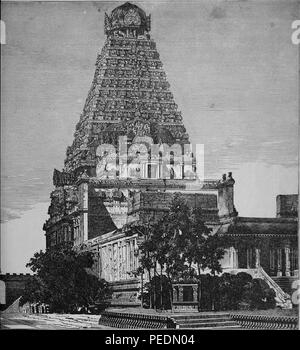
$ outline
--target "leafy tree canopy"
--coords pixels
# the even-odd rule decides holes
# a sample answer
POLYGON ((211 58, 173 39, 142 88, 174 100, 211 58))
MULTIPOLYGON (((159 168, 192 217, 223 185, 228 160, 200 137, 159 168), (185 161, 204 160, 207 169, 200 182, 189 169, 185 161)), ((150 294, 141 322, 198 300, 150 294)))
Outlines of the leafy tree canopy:
POLYGON ((141 259, 140 257, 141 266, 147 270, 155 269, 157 264, 161 266, 170 278, 175 279, 180 278, 182 274, 186 275, 191 274, 191 277, 202 270, 209 269, 213 274, 221 271, 220 259, 224 256, 226 246, 231 243, 224 238, 212 233, 211 229, 204 224, 203 217, 200 209, 196 209, 190 208, 183 197, 179 194, 175 194, 171 203, 170 209, 162 218, 155 222, 149 223, 134 223, 129 229, 133 233, 137 233, 144 238, 140 245, 141 259))
POLYGON ((97 277, 92 271, 92 267, 94 262, 94 258, 92 252, 79 252, 73 249, 71 245, 67 243, 62 244, 51 247, 44 252, 42 251, 35 253, 27 265, 36 274, 26 285, 24 294, 22 298, 22 303, 29 302, 34 302, 45 303, 49 305, 51 311, 58 312, 72 313, 77 311, 81 308, 87 308, 92 305, 102 303, 109 298, 111 292, 106 281, 97 277))

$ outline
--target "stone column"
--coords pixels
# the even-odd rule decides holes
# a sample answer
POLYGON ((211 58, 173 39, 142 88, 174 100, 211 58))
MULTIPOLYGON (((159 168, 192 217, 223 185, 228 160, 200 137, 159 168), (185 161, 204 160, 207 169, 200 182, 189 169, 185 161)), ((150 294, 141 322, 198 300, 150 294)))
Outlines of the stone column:
POLYGON ((111 244, 110 243, 108 247, 109 251, 109 279, 111 281, 113 281, 114 274, 113 267, 113 245, 111 244))
POLYGON ((113 242, 111 245, 111 260, 110 258, 111 264, 111 273, 112 281, 116 280, 115 279, 116 268, 115 263, 115 246, 113 242))
POLYGON ((238 249, 234 248, 234 268, 237 269, 239 268, 238 255, 238 249))
POLYGON ((119 241, 119 277, 120 281, 122 278, 122 274, 123 272, 122 273, 123 259, 123 253, 122 249, 123 243, 122 241, 119 241))
POLYGON ((260 267, 260 249, 256 248, 255 251, 255 259, 256 257, 255 263, 255 267, 258 268, 260 267))
POLYGON ((80 185, 82 193, 82 201, 83 219, 83 241, 89 240, 88 239, 88 183, 85 183, 85 182, 80 185))
POLYGON ((125 250, 126 262, 125 260, 126 272, 125 270, 126 274, 126 279, 128 279, 129 275, 128 276, 129 268, 129 255, 128 240, 126 240, 125 243, 125 250))
POLYGON ((290 267, 291 273, 294 277, 295 273, 295 270, 296 272, 298 268, 297 263, 297 253, 298 255, 297 249, 293 248, 291 248, 290 253, 290 267))
POLYGON ((137 263, 136 248, 136 239, 134 239, 133 242, 133 267, 135 271, 137 267, 137 263))
POLYGON ((127 257, 127 277, 129 280, 129 276, 130 277, 128 273, 130 272, 130 243, 129 239, 126 243, 127 257))
POLYGON ((289 276, 291 275, 290 266, 291 268, 290 259, 290 249, 289 247, 285 247, 285 276, 289 276))
POLYGON ((123 259, 123 254, 122 247, 123 243, 121 240, 119 243, 119 278, 121 281, 122 277, 122 275, 123 271, 122 273, 123 259))
POLYGON ((135 262, 135 266, 136 270, 138 268, 140 264, 139 263, 139 259, 140 255, 139 248, 137 243, 137 239, 135 239, 135 248, 136 252, 135 259, 136 264, 135 262))
POLYGON ((198 298, 198 286, 196 285, 194 285, 192 286, 193 290, 193 301, 196 302, 198 298))
POLYGON ((277 250, 277 275, 278 277, 282 276, 282 250, 283 249, 279 248, 277 250))
POLYGON ((136 261, 135 252, 135 241, 133 238, 132 243, 132 249, 131 247, 132 251, 132 270, 135 270, 135 259, 136 261))
POLYGON ((178 301, 181 302, 183 301, 183 286, 181 285, 178 286, 179 292, 179 296, 178 301))
POLYGON ((126 242, 124 239, 123 244, 123 278, 126 279, 127 279, 127 276, 126 271, 127 273, 126 263, 127 259, 126 258, 126 242))
POLYGON ((130 240, 129 243, 129 258, 130 264, 129 262, 129 267, 130 273, 133 269, 133 264, 131 263, 133 263, 132 259, 133 261, 132 256, 132 240, 130 240))
POLYGON ((102 248, 99 244, 98 249, 98 277, 101 278, 102 276, 102 269, 103 271, 102 266, 102 248))
POLYGON ((273 275, 275 274, 275 251, 274 249, 270 249, 270 274, 273 275))
POLYGON ((109 258, 110 260, 108 245, 107 245, 104 247, 105 251, 105 271, 104 269, 105 273, 105 280, 106 278, 109 282, 109 273, 110 275, 109 266, 109 258))
POLYGON ((252 256, 251 257, 252 253, 252 249, 251 248, 247 248, 247 267, 248 269, 252 268, 251 263, 252 265, 252 258, 251 260, 252 256))
POLYGON ((117 280, 120 280, 120 272, 121 274, 120 267, 120 262, 121 264, 120 257, 120 243, 118 240, 116 249, 117 253, 117 275, 116 273, 117 277, 117 280))
POLYGON ((176 286, 172 286, 173 303, 178 301, 177 296, 176 286))
POLYGON ((229 256, 229 264, 230 268, 234 268, 234 260, 233 251, 233 247, 230 247, 228 252, 229 256))
POLYGON ((124 256, 124 241, 122 241, 121 246, 121 265, 122 263, 121 268, 121 279, 124 279, 124 259, 125 261, 124 256))

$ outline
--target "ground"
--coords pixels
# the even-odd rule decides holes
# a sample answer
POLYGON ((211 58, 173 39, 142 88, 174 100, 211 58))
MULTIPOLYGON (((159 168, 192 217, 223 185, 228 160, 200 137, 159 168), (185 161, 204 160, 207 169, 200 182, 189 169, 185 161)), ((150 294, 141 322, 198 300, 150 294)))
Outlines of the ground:
MULTIPOLYGON (((94 330, 105 329, 111 329, 111 327, 100 326, 98 325, 99 315, 79 314, 35 314, 13 313, 7 313, 3 312, 1 315, 0 329, 45 329, 49 330, 60 329, 90 329, 94 330)), ((277 309, 266 310, 244 311, 231 311, 234 313, 238 313, 256 315, 281 316, 298 316, 298 309, 286 310, 277 309)), ((168 316, 184 314, 183 312, 160 311, 158 312, 152 309, 132 308, 124 308, 120 309, 114 308, 109 308, 109 311, 113 311, 130 313, 149 314, 155 315, 168 316)), ((225 313, 231 313, 229 310, 225 313)))
POLYGON ((89 315, 75 314, 34 314, 12 313, 1 313, 1 329, 30 329, 34 330, 41 329, 52 330, 59 329, 57 330, 70 329, 106 329, 106 327, 98 325, 99 315, 89 315))

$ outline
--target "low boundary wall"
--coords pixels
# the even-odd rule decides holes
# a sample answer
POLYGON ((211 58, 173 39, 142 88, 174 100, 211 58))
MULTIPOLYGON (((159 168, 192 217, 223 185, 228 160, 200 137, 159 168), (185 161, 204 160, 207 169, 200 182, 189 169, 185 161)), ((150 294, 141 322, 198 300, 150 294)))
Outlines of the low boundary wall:
POLYGON ((231 314, 230 317, 244 328, 247 329, 264 329, 285 330, 283 329, 290 330, 298 330, 298 318, 290 316, 276 316, 258 315, 236 314, 231 314))
POLYGON ((102 325, 115 328, 124 328, 147 329, 155 329, 172 328, 176 328, 176 323, 172 318, 168 317, 138 314, 118 312, 112 312, 106 311, 101 314, 99 321, 99 325, 102 325))

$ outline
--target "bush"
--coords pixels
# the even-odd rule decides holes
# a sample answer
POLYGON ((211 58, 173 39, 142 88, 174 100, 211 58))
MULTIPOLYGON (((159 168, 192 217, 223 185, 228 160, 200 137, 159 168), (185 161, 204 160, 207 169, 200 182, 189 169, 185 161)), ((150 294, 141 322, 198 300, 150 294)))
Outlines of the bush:
POLYGON ((78 252, 72 249, 72 245, 63 244, 50 248, 43 252, 36 253, 27 265, 36 274, 32 277, 25 286, 25 290, 21 302, 23 304, 27 302, 32 303, 43 303, 48 304, 51 312, 65 313, 88 312, 92 310, 102 309, 111 296, 111 289, 108 283, 104 279, 100 279, 93 273, 92 269, 94 262, 94 258, 92 252, 78 252))
POLYGON ((219 277, 217 276, 205 275, 201 275, 201 291, 200 310, 205 311, 218 310, 222 311, 244 309, 263 309, 274 308, 276 305, 274 290, 270 288, 264 280, 260 279, 252 279, 251 275, 243 272, 236 275, 225 273, 219 277))
POLYGON ((256 309, 261 310, 270 308, 274 308, 276 305, 275 297, 276 295, 274 290, 270 288, 266 282, 262 279, 256 278, 246 284, 242 297, 242 301, 248 303, 252 310, 256 309))

